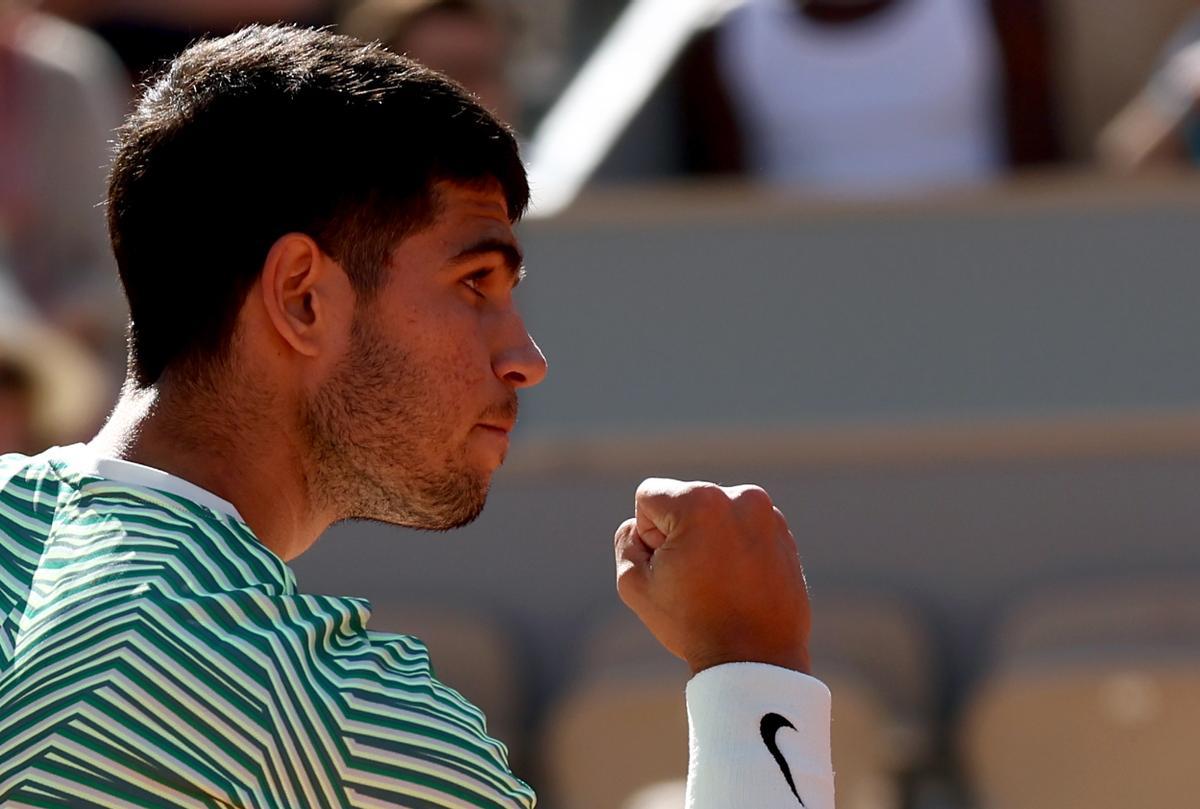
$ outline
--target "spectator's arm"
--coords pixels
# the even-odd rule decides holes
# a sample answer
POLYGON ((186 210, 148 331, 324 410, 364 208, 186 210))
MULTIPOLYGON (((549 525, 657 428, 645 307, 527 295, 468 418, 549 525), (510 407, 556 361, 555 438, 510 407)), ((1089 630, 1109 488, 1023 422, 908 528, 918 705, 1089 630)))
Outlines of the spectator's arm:
POLYGON ((691 809, 734 809, 739 806, 760 809, 834 809, 834 786, 830 755, 830 691, 818 680, 793 670, 759 663, 730 663, 709 668, 695 675, 686 687, 690 742, 686 808, 691 809))
POLYGON ((1102 166, 1120 172, 1129 172, 1159 165, 1166 165, 1179 162, 1184 152, 1179 137, 1183 116, 1165 111, 1150 93, 1143 91, 1121 110, 1118 114, 1101 132, 1097 140, 1097 157, 1102 166))
POLYGON ((1185 120, 1196 110, 1200 94, 1200 42, 1178 50, 1148 84, 1101 132, 1097 142, 1098 158, 1104 166, 1120 171, 1130 171, 1179 161, 1185 153, 1180 133, 1185 120))

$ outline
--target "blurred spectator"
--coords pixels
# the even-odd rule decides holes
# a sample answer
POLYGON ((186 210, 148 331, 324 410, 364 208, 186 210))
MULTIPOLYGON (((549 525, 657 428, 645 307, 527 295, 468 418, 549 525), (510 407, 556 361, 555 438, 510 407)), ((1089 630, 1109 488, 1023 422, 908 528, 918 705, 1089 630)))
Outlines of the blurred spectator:
POLYGON ((688 165, 705 172, 743 171, 766 182, 840 193, 867 194, 902 192, 988 180, 1011 166, 1057 159, 1061 154, 1052 110, 1044 12, 1037 0, 845 0, 750 0, 729 14, 713 32, 697 40, 683 59, 688 165))
POLYGON ((1160 165, 1200 163, 1200 118, 1196 115, 1200 98, 1200 12, 1196 12, 1178 31, 1165 48, 1155 72, 1145 87, 1100 133, 1097 146, 1099 159, 1108 167, 1125 171, 1160 165))
POLYGON ((503 120, 515 125, 516 106, 507 73, 510 45, 510 32, 506 19, 489 0, 363 0, 348 9, 340 28, 341 32, 369 41, 379 40, 389 49, 408 56, 453 78, 478 97, 482 103, 503 120))
POLYGON ((98 32, 116 51, 135 80, 140 82, 161 68, 180 51, 200 36, 226 34, 253 22, 296 22, 304 24, 325 24, 329 22, 329 0, 169 0, 42 0, 42 7, 98 32))
POLYGON ((108 392, 104 371, 85 349, 41 320, 4 275, 0 273, 0 453, 15 451, 29 453, 40 451, 49 445, 69 443, 89 437, 101 423, 108 392))
POLYGON ((0 0, 0 257, 28 298, 59 327, 66 328, 99 350, 123 369, 124 304, 110 250, 102 207, 110 141, 125 112, 129 91, 128 80, 115 56, 96 36, 67 22, 33 10, 24 3, 0 0))

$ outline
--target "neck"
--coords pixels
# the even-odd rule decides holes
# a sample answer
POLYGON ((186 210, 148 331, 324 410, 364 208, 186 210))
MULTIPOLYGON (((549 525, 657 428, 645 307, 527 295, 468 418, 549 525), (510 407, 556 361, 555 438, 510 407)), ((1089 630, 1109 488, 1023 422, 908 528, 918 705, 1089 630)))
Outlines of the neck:
POLYGON ((285 561, 297 557, 311 546, 332 521, 316 511, 308 491, 305 458, 287 421, 241 412, 232 403, 238 400, 211 390, 200 393, 190 385, 185 396, 181 386, 163 382, 147 388, 137 388, 127 381, 117 404, 103 428, 89 443, 90 449, 99 455, 153 467, 193 483, 234 504, 259 541, 285 561))

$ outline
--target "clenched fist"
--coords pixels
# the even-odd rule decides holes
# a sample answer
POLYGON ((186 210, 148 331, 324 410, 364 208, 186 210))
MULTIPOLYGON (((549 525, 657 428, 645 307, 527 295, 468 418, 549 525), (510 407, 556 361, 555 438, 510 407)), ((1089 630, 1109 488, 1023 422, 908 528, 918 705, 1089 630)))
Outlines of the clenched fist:
POLYGON ((641 483, 635 496, 635 517, 621 524, 614 537, 618 593, 666 649, 687 662, 693 673, 727 662, 766 662, 806 673, 810 672, 807 645, 811 621, 806 585, 795 542, 784 517, 764 490, 756 486, 721 487, 711 483, 652 478, 641 483))

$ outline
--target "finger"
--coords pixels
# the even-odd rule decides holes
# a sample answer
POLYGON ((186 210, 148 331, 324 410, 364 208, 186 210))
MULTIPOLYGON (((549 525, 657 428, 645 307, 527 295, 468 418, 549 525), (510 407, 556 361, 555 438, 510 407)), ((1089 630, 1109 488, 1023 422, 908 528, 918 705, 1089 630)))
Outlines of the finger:
POLYGON ((643 540, 637 528, 635 519, 631 518, 626 520, 619 526, 614 535, 614 549, 618 564, 625 561, 641 565, 648 563, 653 551, 643 540))
POLYGON ((635 506, 636 526, 639 534, 654 548, 662 544, 654 541, 660 537, 664 539, 669 533, 670 525, 674 522, 673 513, 681 486, 680 481, 664 478, 648 478, 638 486, 635 496, 635 506))
POLYGON ((666 534, 659 530, 650 520, 639 514, 635 519, 635 531, 641 541, 647 548, 651 552, 655 551, 665 543, 667 538, 666 534))
POLYGON ((635 512, 639 533, 649 546, 657 548, 676 532, 685 503, 702 491, 718 494, 719 490, 714 484, 696 481, 687 482, 666 478, 648 478, 638 487, 635 497, 635 512))
POLYGON ((644 543, 638 533, 634 518, 623 522, 614 534, 614 547, 617 589, 623 601, 632 606, 640 600, 648 585, 649 561, 654 551, 644 543))
POLYGON ((734 486, 720 487, 734 504, 741 509, 761 510, 774 509, 774 505, 770 496, 762 487, 752 484, 743 484, 734 486))

